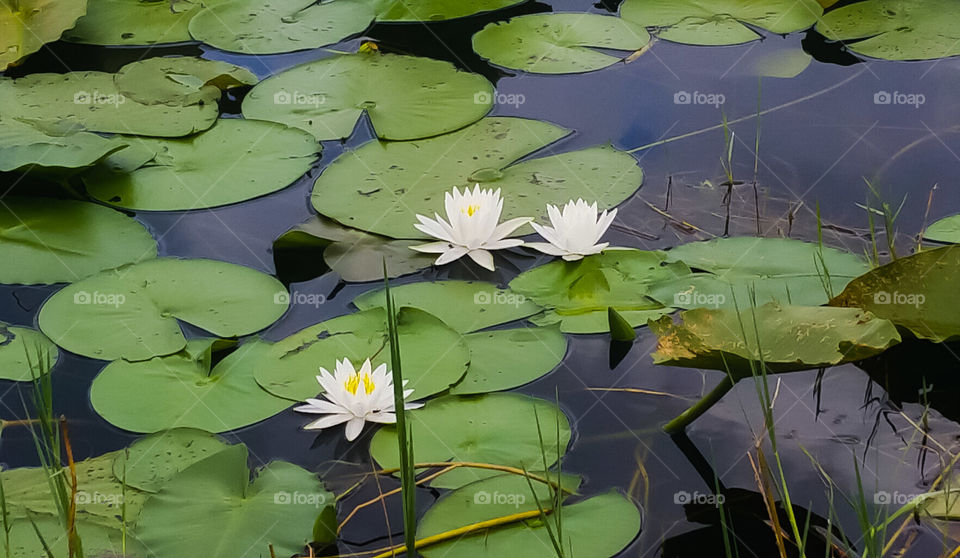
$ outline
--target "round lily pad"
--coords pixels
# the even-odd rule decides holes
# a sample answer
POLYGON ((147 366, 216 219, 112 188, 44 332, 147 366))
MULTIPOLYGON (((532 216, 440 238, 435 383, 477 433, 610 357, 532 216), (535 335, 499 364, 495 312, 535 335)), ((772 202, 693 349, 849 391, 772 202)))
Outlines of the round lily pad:
POLYGON ((960 55, 960 21, 955 3, 951 0, 867 0, 846 5, 826 13, 817 25, 817 30, 829 39, 844 41, 848 49, 863 55, 890 60, 926 60, 960 55))
POLYGON ((118 90, 124 95, 140 103, 149 104, 161 103, 166 104, 185 105, 200 102, 215 102, 220 99, 222 91, 238 87, 253 85, 258 82, 258 78, 247 69, 224 62, 193 57, 157 57, 130 63, 120 69, 115 78, 118 90))
POLYGON ((108 269, 155 258, 157 254, 157 244, 148 231, 135 220, 111 209, 96 204, 78 201, 38 198, 6 197, 0 203, 0 260, 18 263, 0 268, 0 284, 45 284, 76 281, 108 269))
POLYGON ((450 394, 461 395, 477 394, 512 389, 528 383, 550 372, 562 361, 567 349, 567 338, 556 328, 524 328, 478 332, 464 336, 470 351, 470 365, 464 378, 450 390, 450 394))
POLYGON ((373 52, 340 55, 298 66, 265 80, 251 90, 244 100, 242 110, 246 118, 279 122, 308 131, 321 141, 349 137, 361 116, 367 113, 378 137, 390 140, 409 140, 444 134, 464 127, 480 119, 490 110, 493 100, 493 86, 482 76, 461 71, 448 62, 417 57, 373 52))
POLYGON ((137 535, 154 556, 161 558, 200 556, 207 558, 234 558, 246 555, 268 555, 270 544, 278 556, 288 556, 299 553, 307 543, 315 520, 323 509, 334 504, 334 496, 326 490, 315 474, 287 462, 275 461, 258 470, 251 483, 247 448, 241 444, 217 453, 193 465, 173 478, 148 500, 137 524, 137 535))
MULTIPOLYGON (((307 328, 276 343, 261 343, 255 367, 257 380, 263 388, 278 396, 298 401, 315 396, 323 390, 317 383, 316 377, 321 366, 332 372, 337 360, 347 358, 357 365, 369 357, 375 367, 382 363, 390 365, 390 353, 385 310, 378 308, 338 317, 307 328)), ((403 378, 409 382, 405 388, 414 390, 410 400, 419 400, 444 391, 463 377, 470 359, 469 350, 459 334, 445 325, 436 317, 414 308, 402 308, 398 314, 403 378)))
POLYGON ((274 123, 235 119, 222 119, 211 129, 191 137, 179 139, 128 138, 138 152, 151 154, 150 158, 141 157, 136 168, 130 168, 128 154, 119 152, 82 176, 90 195, 107 203, 131 209, 157 211, 188 210, 220 206, 255 198, 284 188, 306 173, 317 159, 318 144, 310 135, 298 130, 274 123))
POLYGON ((956 215, 936 221, 932 224, 924 231, 923 238, 930 241, 955 244, 960 243, 960 215, 956 215))
MULTIPOLYGON (((420 282, 391 287, 391 294, 397 307, 408 307, 419 308, 443 320, 448 326, 462 334, 521 319, 536 313, 540 308, 521 295, 485 282, 473 281, 437 281, 433 282, 420 282)), ((353 300, 354 305, 363 310, 387 305, 383 289, 378 289, 361 294, 353 300)))
POLYGON ((189 30, 193 38, 223 50, 248 54, 274 54, 315 48, 335 43, 365 30, 374 19, 374 2, 367 0, 332 0, 321 3, 311 0, 231 0, 201 9, 190 22, 189 30))
POLYGON ((0 117, 0 172, 17 171, 28 171, 36 169, 52 172, 67 172, 76 169, 90 166, 123 147, 123 143, 88 132, 53 134, 27 123, 12 119, 0 117))
MULTIPOLYGON (((395 238, 428 238, 415 228, 416 214, 431 216, 443 210, 444 194, 454 187, 466 188, 478 183, 484 188, 501 189, 504 201, 502 221, 517 217, 546 218, 546 204, 560 205, 577 198, 596 200, 601 209, 608 209, 628 199, 642 184, 643 174, 634 157, 607 145, 516 162, 567 135, 567 130, 546 122, 508 117, 488 117, 462 130, 434 138, 404 142, 373 141, 341 155, 324 170, 314 186, 312 202, 318 212, 351 227, 395 238)), ((517 230, 516 235, 529 234, 533 228, 525 226, 517 230)))
POLYGON ((383 0, 378 7, 377 21, 394 22, 438 21, 463 17, 485 12, 498 10, 520 3, 524 0, 473 0, 466 2, 459 0, 383 0))
POLYGON ((87 0, 20 0, 12 3, 4 2, 0 4, 0 71, 30 54, 40 50, 45 43, 56 41, 64 30, 73 27, 77 19, 84 15, 87 8, 87 0))
POLYGON ((624 19, 649 27, 659 27, 658 37, 675 42, 698 45, 726 45, 743 43, 762 38, 746 24, 781 34, 804 30, 814 25, 824 10, 816 0, 762 0, 747 2, 739 0, 627 0, 621 5, 620 14, 624 19))
POLYGON ((500 66, 536 73, 555 74, 586 72, 600 69, 619 62, 621 58, 602 52, 596 49, 632 51, 639 50, 649 42, 650 36, 643 26, 617 17, 582 13, 553 13, 521 16, 505 22, 490 23, 473 37, 473 49, 483 57, 500 66))
MULTIPOLYGON (((407 422, 413 432, 414 453, 418 462, 440 462, 451 461, 489 463, 536 470, 547 470, 565 451, 571 435, 570 427, 566 417, 553 403, 523 395, 506 393, 495 393, 476 396, 447 396, 428 402, 424 408, 409 412, 407 422), (560 432, 560 449, 556 448, 558 423, 560 432), (545 454, 549 463, 543 463, 545 454), (540 424, 540 433, 537 427, 537 419, 540 424)), ((399 466, 398 446, 395 426, 385 426, 375 434, 371 441, 370 453, 382 468, 394 468, 399 466)), ((496 472, 482 469, 460 468, 436 478, 429 484, 441 488, 456 488, 475 481, 493 476, 496 472)))
POLYGON ((192 0, 88 0, 86 15, 78 20, 76 26, 64 33, 64 39, 75 42, 102 45, 146 45, 185 42, 191 40, 187 25, 203 6, 212 6, 227 0, 206 0, 199 2, 192 0))
POLYGON ((45 336, 41 333, 32 329, 13 326, 0 322, 0 379, 18 381, 32 381, 35 377, 49 372, 59 358, 59 352, 56 346, 45 336))
POLYGON ((249 268, 217 261, 198 259, 186 260, 163 258, 107 271, 64 288, 47 300, 39 314, 39 326, 55 343, 72 352, 93 358, 108 360, 118 359, 139 360, 179 352, 186 344, 178 319, 221 337, 233 337, 253 333, 273 323, 286 311, 289 303, 286 289, 275 278, 249 268))
POLYGON ((213 339, 191 340, 184 350, 175 354, 137 362, 117 360, 105 367, 92 383, 90 397, 94 409, 107 421, 124 430, 149 433, 181 427, 202 429, 211 432, 222 432, 253 424, 277 414, 290 406, 290 401, 277 397, 261 388, 254 377, 253 358, 249 358, 250 347, 242 346, 211 369, 210 351, 213 339))
POLYGON ((119 454, 114 461, 113 468, 114 475, 126 485, 147 492, 156 492, 170 479, 191 465, 229 446, 218 437, 207 431, 190 428, 176 428, 144 437, 119 454))

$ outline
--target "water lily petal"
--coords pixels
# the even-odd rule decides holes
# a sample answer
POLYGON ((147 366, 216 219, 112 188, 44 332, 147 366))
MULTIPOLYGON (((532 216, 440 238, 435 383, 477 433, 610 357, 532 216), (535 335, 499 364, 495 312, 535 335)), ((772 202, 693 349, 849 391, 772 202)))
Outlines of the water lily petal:
POLYGON ((443 253, 453 249, 453 245, 448 242, 434 242, 410 247, 413 250, 424 253, 443 253))
POLYGON ((392 412, 381 412, 377 413, 371 413, 365 416, 365 420, 378 423, 385 424, 392 424, 396 422, 396 414, 392 412))
POLYGON ((316 420, 303 427, 304 430, 320 430, 332 427, 348 421, 355 420, 355 417, 351 414, 343 414, 329 415, 316 420))
POLYGON ((495 240, 499 240, 508 236, 518 228, 533 221, 533 219, 528 217, 519 217, 507 221, 499 225, 494 229, 492 237, 495 240))
POLYGON ((358 437, 362 430, 365 423, 364 418, 354 417, 347 422, 345 429, 346 437, 348 441, 354 441, 358 437))
POLYGON ((300 412, 318 414, 335 414, 348 412, 346 409, 339 405, 328 401, 315 399, 306 399, 307 405, 302 405, 294 408, 295 411, 300 412))
POLYGON ((462 246, 455 246, 451 249, 450 249, 441 255, 435 262, 436 266, 444 265, 458 259, 469 252, 467 248, 462 246))
POLYGON ((523 245, 526 247, 532 248, 546 254, 553 256, 564 256, 569 253, 565 250, 558 247, 551 243, 528 242, 523 245))
POLYGON ((472 250, 466 253, 472 260, 482 267, 491 271, 495 271, 494 261, 491 253, 485 250, 480 249, 478 250, 472 250))

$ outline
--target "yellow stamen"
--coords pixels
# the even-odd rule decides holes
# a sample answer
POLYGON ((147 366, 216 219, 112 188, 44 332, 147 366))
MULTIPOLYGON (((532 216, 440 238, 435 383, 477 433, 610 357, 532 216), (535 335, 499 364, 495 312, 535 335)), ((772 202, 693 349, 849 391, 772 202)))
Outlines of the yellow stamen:
POLYGON ((359 386, 359 381, 360 379, 358 373, 350 376, 348 380, 344 384, 346 391, 354 395, 356 395, 357 390, 359 386))
POLYGON ((461 212, 465 213, 469 216, 472 217, 478 210, 479 212, 480 206, 478 205, 470 205, 465 208, 461 208, 461 212))
POLYGON ((369 374, 365 374, 363 378, 364 387, 367 395, 371 394, 374 391, 376 387, 372 379, 369 374))

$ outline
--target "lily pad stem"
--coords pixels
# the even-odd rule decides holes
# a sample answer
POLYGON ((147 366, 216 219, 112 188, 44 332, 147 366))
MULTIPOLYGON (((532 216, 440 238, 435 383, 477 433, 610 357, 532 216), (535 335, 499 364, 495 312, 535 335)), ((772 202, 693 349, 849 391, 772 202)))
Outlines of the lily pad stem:
POLYGON ((706 412, 728 392, 732 389, 734 382, 731 376, 727 375, 709 392, 688 409, 666 424, 663 428, 665 432, 672 435, 682 432, 687 428, 687 426, 706 412))

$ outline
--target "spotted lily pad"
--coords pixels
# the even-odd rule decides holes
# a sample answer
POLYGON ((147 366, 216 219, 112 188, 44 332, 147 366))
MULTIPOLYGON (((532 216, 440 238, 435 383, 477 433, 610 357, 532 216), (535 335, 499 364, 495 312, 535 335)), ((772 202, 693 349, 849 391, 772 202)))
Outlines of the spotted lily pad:
POLYGON ((0 267, 0 284, 45 284, 76 281, 108 269, 155 258, 157 254, 157 243, 143 226, 133 219, 113 210, 96 204, 78 201, 38 198, 8 197, 0 200, 0 260, 18 264, 0 267))
POLYGON ((473 49, 483 57, 500 66, 536 73, 555 74, 587 72, 603 68, 619 62, 621 58, 602 52, 596 49, 632 51, 639 50, 649 42, 650 36, 643 26, 617 17, 582 13, 553 13, 521 16, 505 22, 490 23, 473 37, 473 49))
POLYGON ((114 475, 126 485, 147 492, 156 492, 171 478, 191 465, 229 446, 211 432, 189 428, 176 428, 147 436, 137 441, 115 458, 113 466, 114 475))
POLYGON ((925 240, 937 242, 958 244, 960 241, 960 215, 955 215, 937 221, 930 225, 925 231, 923 236, 925 240))
POLYGON ((258 81, 257 77, 248 70, 225 62, 192 57, 156 57, 131 63, 121 68, 114 79, 120 93, 137 102, 147 104, 163 104, 186 105, 201 102, 209 103, 219 101, 222 92, 237 87, 254 85, 258 81))
POLYGON ((520 3, 524 0, 473 0, 466 2, 459 0, 381 0, 378 10, 377 21, 393 22, 438 21, 463 17, 485 12, 498 10, 520 3))
MULTIPOLYGON (((91 384, 90 399, 95 411, 109 422, 126 430, 149 433, 182 427, 217 432, 232 430, 264 420, 288 408, 292 402, 273 395, 260 387, 254 377, 253 359, 249 358, 250 347, 242 346, 211 369, 212 339, 189 340, 185 349, 179 353, 137 362, 118 360, 105 367, 91 384)), ((143 475, 135 470, 134 475, 143 475)))
POLYGON ((190 22, 189 31, 194 38, 222 50, 251 54, 274 54, 315 48, 334 43, 365 30, 374 19, 374 2, 370 0, 333 0, 320 3, 313 0, 229 0, 200 10, 190 22))
POLYGON ((39 327, 58 345, 72 352, 93 358, 108 360, 143 360, 179 352, 186 344, 178 319, 221 337, 233 337, 253 333, 271 324, 285 312, 289 303, 286 290, 276 279, 250 268, 211 260, 161 258, 107 271, 66 287, 47 300, 39 314, 39 327))
MULTIPOLYGON (((643 174, 633 157, 608 145, 517 161, 569 134, 567 130, 546 122, 510 117, 488 117, 462 130, 434 138, 404 142, 373 141, 341 155, 326 168, 313 187, 312 203, 318 212, 351 227, 395 238, 426 238, 425 234, 414 228, 417 214, 432 216, 443 209, 444 194, 454 187, 465 188, 478 182, 484 188, 501 189, 504 202, 502 220, 518 217, 546 217, 546 204, 560 205, 579 197, 597 201, 601 209, 613 207, 630 197, 641 186, 643 174)), ((532 228, 524 225, 514 234, 521 235, 532 232, 532 228)))
POLYGON ((41 333, 32 329, 13 326, 0 322, 0 379, 18 381, 31 381, 38 376, 49 372, 58 359, 59 353, 55 345, 45 336, 41 333))
POLYGON ((5 69, 28 55, 37 51, 46 43, 58 40, 63 31, 74 26, 77 19, 84 15, 87 8, 87 0, 20 0, 0 3, 0 70, 5 69))
MULTIPOLYGON (((428 402, 424 408, 408 413, 408 423, 413 432, 414 453, 418 462, 438 462, 453 461, 498 464, 533 470, 545 470, 565 452, 571 433, 567 418, 553 403, 519 394, 495 393, 478 396, 447 396, 428 402), (561 447, 557 447, 557 427, 559 423, 561 447), (538 419, 543 433, 543 445, 537 427, 538 419), (545 454, 549 463, 543 463, 545 454)), ((396 468, 399 464, 398 446, 395 426, 386 426, 377 432, 371 441, 370 453, 382 468, 396 468)), ((481 469, 461 468, 436 478, 429 485, 439 488, 457 488, 472 482, 494 476, 497 472, 481 469)))
POLYGON ((0 171, 24 171, 39 170, 47 172, 64 172, 91 166, 112 153, 124 147, 123 143, 105 138, 89 132, 53 134, 24 122, 9 118, 0 117, 0 171))
MULTIPOLYGON (((32 522, 28 519, 20 519, 11 521, 9 536, 10 546, 10 553, 6 555, 5 542, 6 537, 0 539, 0 553, 11 558, 32 558, 49 556, 60 557, 69 556, 69 539, 64 534, 64 528, 59 517, 44 517, 34 517, 32 522), (37 535, 38 530, 44 542, 37 535)), ((82 542, 83 548, 86 556, 126 556, 131 558, 145 556, 147 551, 139 542, 130 529, 109 528, 88 521, 78 520, 76 524, 76 530, 82 542)))
POLYGON ((890 60, 925 60, 960 55, 960 31, 956 15, 956 4, 951 0, 866 0, 840 7, 827 13, 817 25, 817 30, 829 39, 843 41, 850 50, 863 55, 890 60))
POLYGON ((511 389, 527 384, 548 373, 561 363, 567 351, 567 340, 557 327, 528 327, 522 328, 478 332, 464 336, 465 341, 470 350, 470 364, 463 379, 449 390, 451 394, 460 395, 478 394, 511 389))
POLYGON ((75 42, 102 45, 148 45, 191 41, 187 25, 203 6, 221 4, 224 0, 88 0, 87 14, 77 22, 77 26, 64 34, 64 39, 75 42))
POLYGON ((699 45, 724 45, 745 43, 762 37, 747 25, 750 25, 781 34, 804 30, 814 25, 824 10, 816 0, 758 0, 746 2, 742 0, 626 0, 620 10, 621 17, 645 26, 662 28, 656 33, 660 38, 681 43, 699 45))
POLYGON ((391 140, 409 140, 444 134, 464 127, 480 119, 490 110, 493 100, 493 86, 482 76, 461 71, 448 62, 410 56, 374 53, 340 55, 298 66, 263 81, 246 96, 243 103, 243 114, 247 118, 279 122, 308 131, 320 140, 340 139, 349 136, 360 118, 367 114, 379 138, 391 140))
POLYGON ((135 151, 119 152, 82 176, 90 196, 123 208, 155 211, 188 210, 228 205, 274 192, 286 187, 307 172, 316 160, 320 147, 310 135, 298 130, 274 123, 235 119, 221 119, 209 130, 187 138, 169 139, 127 138, 135 151), (139 159, 131 160, 130 153, 144 153, 139 159))

